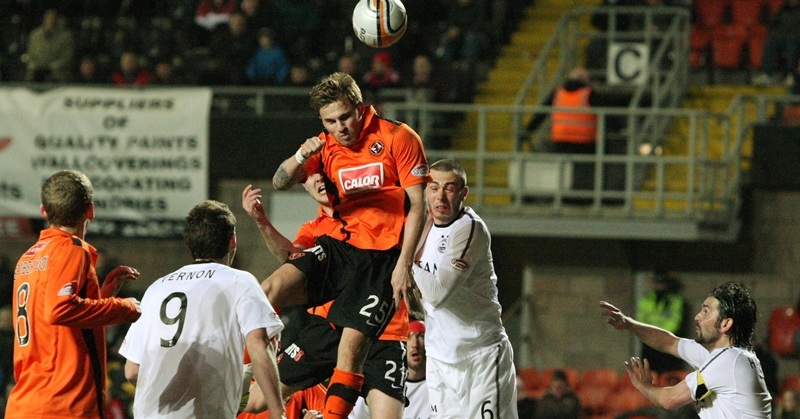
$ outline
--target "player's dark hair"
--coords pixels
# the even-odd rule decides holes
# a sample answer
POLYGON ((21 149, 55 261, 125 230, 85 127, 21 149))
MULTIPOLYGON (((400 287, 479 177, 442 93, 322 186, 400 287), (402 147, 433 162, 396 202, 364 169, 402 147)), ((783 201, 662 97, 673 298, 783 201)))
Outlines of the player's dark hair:
POLYGON ((467 184, 467 178, 465 170, 457 163, 455 161, 443 159, 444 160, 439 160, 430 165, 430 170, 433 171, 433 170, 445 172, 452 172, 460 179, 461 183, 460 188, 464 188, 467 184))
POLYGON ((235 231, 236 218, 226 204, 212 200, 206 200, 192 208, 187 217, 184 232, 184 239, 194 259, 210 259, 215 260, 223 258, 229 252, 229 242, 235 231))
POLYGON ((346 73, 340 72, 336 72, 325 78, 312 88, 310 95, 310 105, 318 114, 322 107, 343 100, 355 106, 363 102, 362 94, 360 89, 353 77, 346 73))
POLYGON ((758 312, 756 304, 749 292, 744 285, 732 282, 728 282, 719 286, 712 291, 710 295, 719 301, 719 321, 729 318, 733 319, 733 325, 728 333, 733 346, 751 350, 753 346, 752 342, 756 324, 758 312))
POLYGON ((76 227, 82 222, 93 199, 93 189, 90 179, 84 174, 74 170, 64 170, 51 175, 44 183, 41 190, 41 202, 47 214, 47 219, 51 226, 76 227))

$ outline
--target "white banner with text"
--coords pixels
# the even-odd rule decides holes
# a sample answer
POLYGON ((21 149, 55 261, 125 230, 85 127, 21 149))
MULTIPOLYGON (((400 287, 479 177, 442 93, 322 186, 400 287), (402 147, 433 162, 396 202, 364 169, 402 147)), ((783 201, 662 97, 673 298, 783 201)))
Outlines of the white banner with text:
POLYGON ((40 191, 43 181, 52 174, 62 169, 75 169, 87 174, 93 183, 96 220, 90 227, 94 232, 132 236, 175 236, 176 221, 182 221, 191 207, 206 198, 208 193, 208 139, 211 90, 202 88, 151 89, 91 88, 69 87, 37 92, 23 88, 0 88, 0 216, 39 218, 40 191))

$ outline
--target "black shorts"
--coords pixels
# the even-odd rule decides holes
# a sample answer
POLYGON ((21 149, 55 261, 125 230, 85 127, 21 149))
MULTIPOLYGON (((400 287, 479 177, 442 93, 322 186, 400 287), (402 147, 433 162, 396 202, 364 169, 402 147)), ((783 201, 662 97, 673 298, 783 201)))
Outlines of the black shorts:
MULTIPOLYGON (((338 345, 341 335, 337 330, 333 329, 326 319, 313 315, 308 315, 296 338, 291 342, 281 341, 282 349, 278 358, 278 365, 281 383, 289 386, 307 388, 317 384, 331 377, 336 363, 338 345)), ((364 364, 364 384, 362 392, 365 397, 370 389, 376 389, 400 401, 404 400, 404 386, 406 371, 406 343, 398 341, 374 341, 364 364)))
POLYGON ((308 307, 318 306, 334 299, 327 320, 342 328, 347 327, 360 331, 370 338, 377 338, 385 328, 395 311, 391 281, 391 276, 399 256, 399 249, 392 249, 383 251, 359 249, 347 243, 322 235, 316 241, 316 246, 290 256, 286 263, 290 263, 304 273, 307 281, 308 307))
POLYGON ((365 398, 370 389, 376 389, 402 402, 405 400, 404 391, 407 367, 406 354, 406 342, 377 340, 373 342, 364 365, 364 373, 365 379, 362 394, 365 398))
POLYGON ((290 341, 284 340, 282 332, 281 350, 278 356, 278 366, 280 381, 286 385, 307 388, 317 384, 331 377, 336 363, 338 347, 341 336, 340 332, 334 329, 328 321, 322 317, 306 313, 306 316, 298 316, 286 325, 286 329, 296 329, 290 330, 295 337, 290 341))

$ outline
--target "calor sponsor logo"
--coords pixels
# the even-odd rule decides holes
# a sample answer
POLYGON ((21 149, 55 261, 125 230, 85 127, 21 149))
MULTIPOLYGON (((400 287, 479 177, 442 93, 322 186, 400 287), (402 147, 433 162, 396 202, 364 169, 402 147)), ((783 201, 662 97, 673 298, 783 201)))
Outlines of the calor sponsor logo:
POLYGON ((384 179, 383 166, 381 162, 377 162, 362 166, 339 170, 339 177, 340 183, 345 194, 350 194, 368 190, 372 190, 379 189, 383 184, 384 179))

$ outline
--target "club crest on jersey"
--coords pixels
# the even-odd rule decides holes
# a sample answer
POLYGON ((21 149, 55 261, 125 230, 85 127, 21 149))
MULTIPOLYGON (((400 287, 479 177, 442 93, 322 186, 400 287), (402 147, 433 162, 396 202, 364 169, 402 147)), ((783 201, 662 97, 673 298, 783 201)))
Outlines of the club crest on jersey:
POLYGON ((73 288, 72 284, 65 284, 58 293, 57 295, 60 296, 69 296, 73 295, 73 288))
POLYGON ((467 270, 469 266, 467 262, 463 260, 459 259, 453 259, 450 261, 450 265, 454 268, 460 271, 465 271, 467 270))
POLYGON ((378 189, 383 185, 384 177, 383 166, 381 162, 377 162, 361 166, 343 169, 339 171, 339 181, 345 194, 350 194, 370 190, 374 190, 378 189))
POLYGON ((413 176, 420 177, 424 177, 428 175, 429 173, 429 166, 426 164, 419 164, 412 169, 411 173, 413 176))
POLYGON ((370 153, 374 155, 378 155, 382 153, 384 149, 384 144, 380 141, 376 141, 376 142, 372 144, 369 148, 370 153))
POLYGON ((444 253, 446 249, 447 239, 447 237, 442 237, 437 246, 437 251, 440 253, 444 253))

